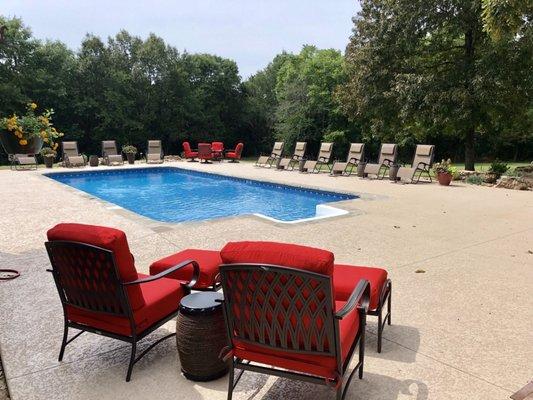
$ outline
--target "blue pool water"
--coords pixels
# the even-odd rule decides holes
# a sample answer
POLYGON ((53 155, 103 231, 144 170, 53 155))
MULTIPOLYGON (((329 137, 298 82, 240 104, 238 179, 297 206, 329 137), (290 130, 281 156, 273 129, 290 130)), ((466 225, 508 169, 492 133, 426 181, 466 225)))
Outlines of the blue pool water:
POLYGON ((356 198, 356 196, 330 192, 309 190, 294 187, 186 170, 169 167, 108 171, 74 172, 46 174, 48 177, 152 219, 165 222, 176 222, 206 220, 215 218, 248 214, 260 214, 282 221, 292 221, 315 217, 317 205, 332 202, 356 198))

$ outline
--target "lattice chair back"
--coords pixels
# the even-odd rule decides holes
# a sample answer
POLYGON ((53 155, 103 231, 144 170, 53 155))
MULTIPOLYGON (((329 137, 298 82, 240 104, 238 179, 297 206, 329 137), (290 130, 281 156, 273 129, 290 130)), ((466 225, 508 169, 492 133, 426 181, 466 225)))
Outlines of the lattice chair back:
POLYGON ((221 266, 221 277, 225 298, 225 310, 228 328, 228 334, 234 346, 248 344, 285 351, 317 355, 335 356, 337 350, 331 280, 329 276, 303 270, 272 265, 258 264, 230 264, 221 266))
POLYGON ((83 243, 67 241, 51 241, 45 243, 53 270, 54 279, 63 305, 72 306, 96 313, 104 313, 112 315, 127 317, 130 307, 126 294, 121 283, 117 269, 113 251, 83 243))

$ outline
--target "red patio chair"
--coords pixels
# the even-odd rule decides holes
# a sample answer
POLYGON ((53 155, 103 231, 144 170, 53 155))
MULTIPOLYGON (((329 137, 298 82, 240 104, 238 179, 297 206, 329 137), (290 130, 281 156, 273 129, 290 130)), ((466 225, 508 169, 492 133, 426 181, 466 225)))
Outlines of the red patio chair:
POLYGON ((184 157, 187 159, 189 159, 189 161, 193 162, 196 160, 194 159, 198 157, 198 151, 195 151, 191 150, 191 148, 189 142, 183 142, 184 157))
POLYGON ((211 145, 212 152, 213 154, 213 158, 217 160, 221 161, 224 155, 224 146, 223 142, 212 142, 211 145))
POLYGON ((230 151, 226 152, 226 155, 225 155, 227 159, 230 159, 230 162, 238 162, 239 159, 240 161, 242 151, 243 149, 243 143, 238 143, 235 149, 230 151))
POLYGON ((52 267, 52 272, 62 305, 64 318, 64 330, 62 343, 58 361, 62 360, 66 346, 84 332, 89 332, 131 343, 131 354, 125 381, 130 381, 133 365, 159 342, 176 335, 174 333, 166 336, 153 343, 136 358, 136 343, 176 316, 181 298, 190 292, 199 275, 199 267, 195 261, 186 260, 157 275, 151 276, 137 274, 124 232, 110 228, 78 224, 60 224, 48 231, 48 242, 45 243, 52 267), (186 283, 164 277, 190 265, 193 270, 191 280, 186 283), (69 339, 68 334, 69 328, 74 328, 81 331, 69 339))
POLYGON ((224 262, 220 269, 222 286, 224 290, 224 310, 229 344, 224 357, 231 360, 228 399, 232 399, 232 392, 245 370, 330 386, 335 388, 337 399, 343 399, 355 371, 359 371, 359 378, 363 376, 365 326, 369 295, 368 281, 360 280, 347 301, 336 301, 333 296, 333 253, 326 251, 297 245, 266 242, 237 242, 228 244, 221 250, 221 257, 224 262), (358 345, 359 359, 353 371, 346 377, 347 369, 358 345), (235 368, 242 370, 235 380, 235 368))
POLYGON ((213 154, 211 144, 207 143, 199 143, 198 146, 198 156, 197 156, 200 160, 200 162, 204 161, 207 163, 211 160, 213 159, 213 154))

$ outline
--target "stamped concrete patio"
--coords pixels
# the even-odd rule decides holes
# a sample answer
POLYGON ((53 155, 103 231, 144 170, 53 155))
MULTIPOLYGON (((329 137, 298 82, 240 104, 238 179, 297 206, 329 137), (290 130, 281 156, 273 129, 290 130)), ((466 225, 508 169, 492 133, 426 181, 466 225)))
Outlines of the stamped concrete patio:
MULTIPOLYGON (((43 243, 47 229, 59 222, 69 221, 112 226, 126 231, 139 271, 146 272, 151 261, 187 247, 218 249, 230 240, 271 240, 291 242, 329 249, 334 252, 338 262, 386 267, 393 281, 393 326, 385 328, 383 353, 376 353, 376 321, 370 316, 364 379, 353 381, 347 399, 385 400, 402 399, 505 399, 527 383, 533 374, 533 193, 462 185, 442 187, 435 184, 401 185, 388 182, 313 175, 258 169, 248 163, 203 165, 181 162, 167 165, 278 182, 359 193, 362 198, 339 203, 340 207, 350 211, 346 216, 293 225, 277 224, 251 216, 197 223, 165 224, 147 220, 41 176, 42 172, 22 172, 0 171, 0 182, 3 189, 3 206, 0 210, 2 237, 0 244, 0 266, 21 270, 21 278, 0 284, 0 352, 12 400, 47 399, 225 399, 227 378, 207 383, 193 383, 180 376, 175 343, 168 340, 137 364, 130 384, 123 381, 130 349, 121 342, 89 334, 83 335, 68 347, 63 363, 57 361, 62 332, 61 306, 51 277, 45 270, 49 266, 43 243)), ((247 373, 236 388, 236 399, 326 399, 334 396, 328 388, 247 373)), ((165 327, 171 332, 175 327, 169 323, 165 327)), ((165 335, 163 329, 152 336, 165 335)))

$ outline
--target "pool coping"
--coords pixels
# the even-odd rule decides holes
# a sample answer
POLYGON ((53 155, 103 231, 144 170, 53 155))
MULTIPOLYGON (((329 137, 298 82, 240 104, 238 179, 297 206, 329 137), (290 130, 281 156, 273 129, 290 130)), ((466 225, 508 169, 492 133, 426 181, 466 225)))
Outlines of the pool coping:
MULTIPOLYGON (((42 170, 36 171, 41 178, 45 178, 76 194, 98 203, 110 211, 134 221, 148 226, 155 232, 163 232, 185 227, 189 224, 211 224, 236 219, 251 219, 281 227, 287 227, 315 223, 325 220, 334 219, 363 214, 362 210, 355 208, 351 209, 339 208, 347 203, 351 205, 354 200, 364 200, 369 201, 386 199, 386 196, 340 189, 335 191, 312 185, 282 183, 272 179, 254 179, 222 172, 204 171, 199 171, 195 169, 173 165, 162 165, 136 164, 130 165, 107 167, 89 170, 85 169, 62 169, 58 171, 42 170), (98 172, 143 169, 160 169, 163 168, 172 168, 193 173, 213 175, 245 181, 251 181, 259 184, 263 183, 291 188, 343 195, 356 196, 356 198, 342 200, 316 205, 321 208, 320 215, 313 217, 300 219, 292 221, 283 221, 259 213, 255 213, 226 216, 203 220, 172 222, 161 221, 145 216, 59 181, 50 177, 50 175, 98 172)), ((331 177, 334 179, 339 177, 331 177)))

